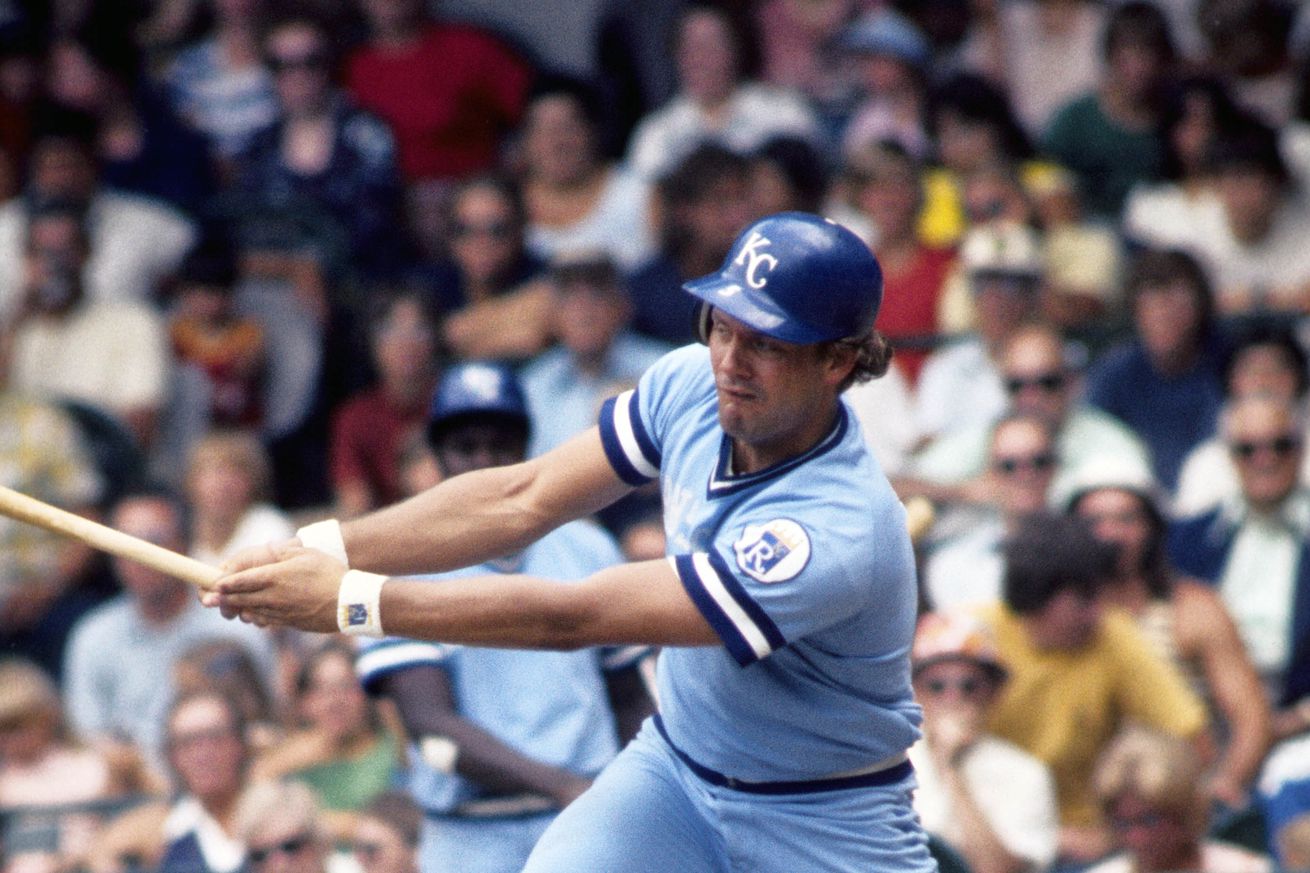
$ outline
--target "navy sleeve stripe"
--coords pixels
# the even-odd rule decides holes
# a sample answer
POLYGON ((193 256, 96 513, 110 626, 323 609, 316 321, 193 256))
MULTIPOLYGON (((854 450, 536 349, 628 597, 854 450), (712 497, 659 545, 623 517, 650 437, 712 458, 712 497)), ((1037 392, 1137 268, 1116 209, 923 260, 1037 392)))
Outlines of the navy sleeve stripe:
POLYGON ((765 611, 749 594, 728 565, 717 552, 711 552, 705 557, 718 575, 725 589, 732 597, 743 611, 766 638, 772 652, 787 645, 786 638, 765 611))
POLYGON ((704 585, 692 555, 680 555, 669 558, 684 587, 698 609, 718 635, 730 653, 740 666, 746 667, 763 657, 751 644, 704 585))
POLYGON ((394 643, 388 642, 372 646, 359 652, 356 657, 355 670, 362 684, 370 685, 383 675, 405 667, 438 665, 448 659, 452 651, 451 647, 409 640, 399 640, 394 643))
POLYGON ((629 390, 604 402, 599 418, 599 424, 603 447, 612 467, 624 482, 635 487, 647 483, 659 475, 659 458, 636 413, 636 390, 629 390))

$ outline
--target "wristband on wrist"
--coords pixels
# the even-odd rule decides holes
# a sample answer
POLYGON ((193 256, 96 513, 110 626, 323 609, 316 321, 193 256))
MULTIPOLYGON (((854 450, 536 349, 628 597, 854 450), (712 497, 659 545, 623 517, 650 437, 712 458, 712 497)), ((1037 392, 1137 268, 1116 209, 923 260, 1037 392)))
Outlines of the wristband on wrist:
POLYGON ((387 577, 377 574, 356 570, 347 570, 339 585, 337 623, 341 633, 353 636, 384 637, 380 614, 380 594, 387 577))
POLYGON ((305 547, 315 549, 325 553, 344 564, 349 565, 344 542, 339 522, 335 519, 328 519, 303 526, 295 533, 305 547))

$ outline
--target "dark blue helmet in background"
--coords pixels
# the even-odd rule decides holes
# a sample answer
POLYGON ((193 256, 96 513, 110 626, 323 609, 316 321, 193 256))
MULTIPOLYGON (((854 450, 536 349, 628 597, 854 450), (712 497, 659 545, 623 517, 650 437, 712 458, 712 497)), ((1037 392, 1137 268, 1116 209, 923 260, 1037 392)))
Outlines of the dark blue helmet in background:
POLYGON ((428 441, 434 442, 445 429, 463 420, 489 417, 523 429, 526 433, 531 423, 525 397, 514 371, 507 365, 496 362, 463 362, 448 367, 442 375, 430 405, 427 426, 428 441))
POLYGON ((700 323, 703 340, 707 335, 709 310, 714 307, 762 334, 791 343, 808 344, 864 336, 872 329, 882 300, 882 270, 873 252, 855 233, 834 222, 809 213, 785 212, 762 218, 745 229, 733 245, 719 272, 685 283, 683 289, 703 301, 700 323))

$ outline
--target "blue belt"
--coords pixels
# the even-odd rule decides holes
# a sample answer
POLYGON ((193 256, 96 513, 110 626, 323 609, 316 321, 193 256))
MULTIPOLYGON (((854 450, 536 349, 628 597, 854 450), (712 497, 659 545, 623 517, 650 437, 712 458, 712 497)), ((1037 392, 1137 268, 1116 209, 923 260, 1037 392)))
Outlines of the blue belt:
POLYGON ((905 760, 886 768, 872 772, 807 780, 761 782, 740 780, 726 775, 700 764, 681 750, 670 738, 660 716, 655 714, 653 721, 661 736, 680 760, 702 780, 716 786, 754 794, 775 795, 799 793, 812 793, 861 787, 888 785, 902 780, 913 772, 911 762, 905 760))

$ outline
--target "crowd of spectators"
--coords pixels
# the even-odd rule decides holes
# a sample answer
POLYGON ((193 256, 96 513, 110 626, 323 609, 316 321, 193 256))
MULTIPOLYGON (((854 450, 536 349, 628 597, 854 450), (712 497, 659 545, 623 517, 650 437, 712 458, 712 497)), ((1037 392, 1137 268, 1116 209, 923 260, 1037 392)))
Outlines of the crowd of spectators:
MULTIPOLYGON (((849 391, 848 404, 901 498, 930 500, 936 519, 919 541, 922 619, 913 676, 925 713, 918 805, 943 860, 983 873, 1196 869, 1216 873, 1310 866, 1310 320, 1310 14, 1291 0, 552 0, 54 0, 43 5, 0 0, 0 483, 212 563, 325 515, 354 516, 413 494, 447 474, 428 426, 434 389, 456 363, 490 361, 517 374, 525 397, 527 454, 545 452, 591 424, 602 402, 696 332, 683 281, 714 270, 748 221, 781 210, 815 211, 854 228, 879 255, 886 285, 878 326, 897 348, 889 376, 849 391)), ((413 873, 433 824, 405 793, 406 696, 367 694, 353 649, 293 632, 257 630, 202 610, 184 583, 0 518, 0 873, 88 871, 413 873)), ((651 494, 638 493, 599 520, 630 557, 660 554, 662 536, 651 494)))

